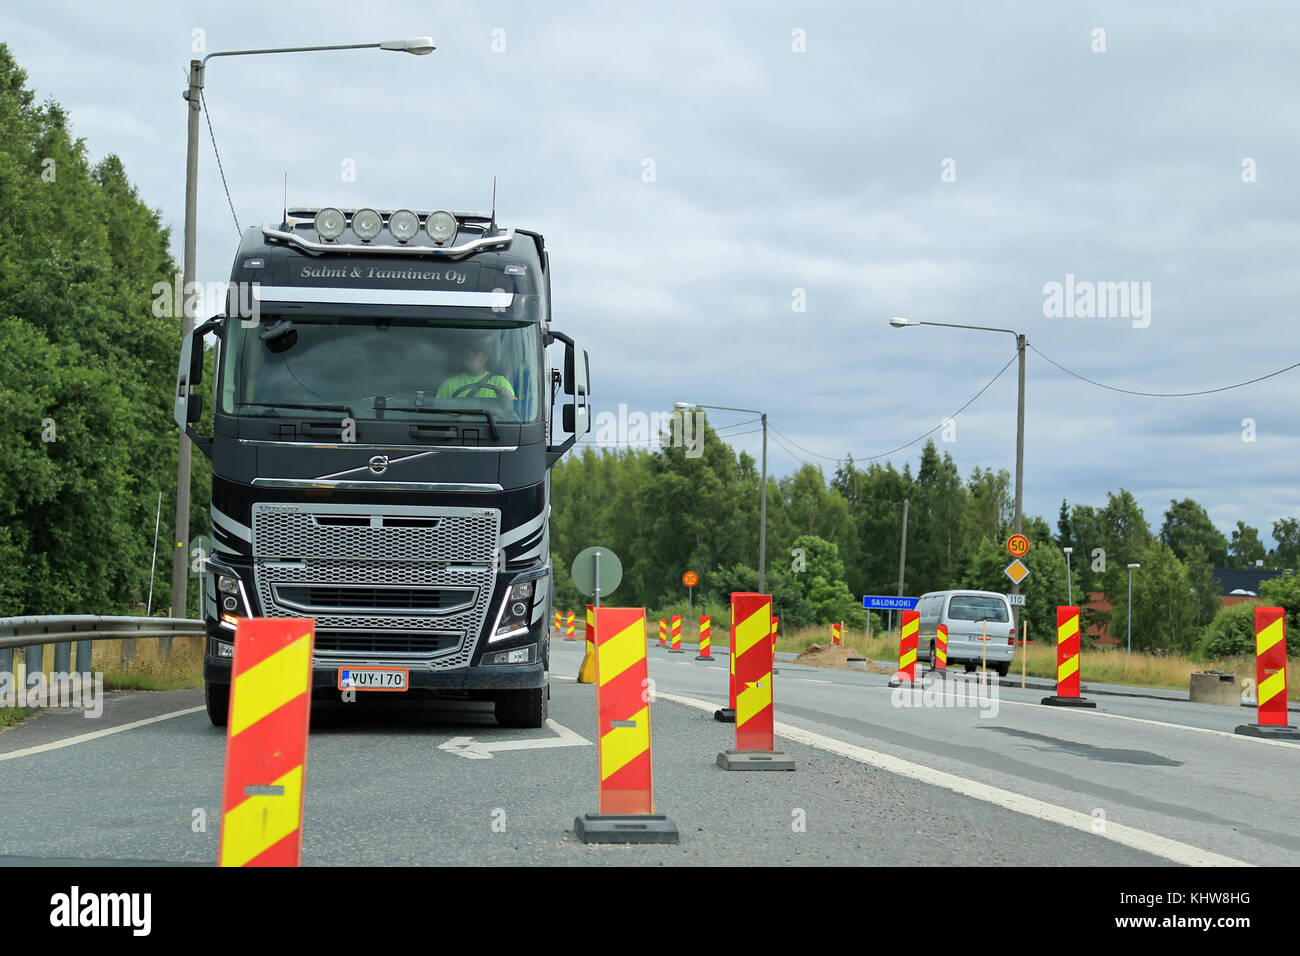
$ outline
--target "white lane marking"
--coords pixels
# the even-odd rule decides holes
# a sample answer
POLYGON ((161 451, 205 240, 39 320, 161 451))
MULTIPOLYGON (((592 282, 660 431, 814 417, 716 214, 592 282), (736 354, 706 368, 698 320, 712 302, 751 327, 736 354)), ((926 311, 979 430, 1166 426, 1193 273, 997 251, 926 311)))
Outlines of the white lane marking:
POLYGON ((438 749, 470 759, 491 759, 495 752, 589 745, 593 743, 566 727, 551 719, 546 719, 545 725, 559 736, 554 737, 519 740, 482 741, 475 743, 472 737, 462 736, 454 737, 438 745, 438 749))
POLYGON ((801 678, 790 678, 793 680, 812 683, 823 684, 830 684, 834 682, 819 679, 801 678))
POLYGON ((8 760, 67 747, 177 717, 206 710, 202 705, 148 718, 60 740, 7 753, 0 754, 0 761, 8 760))
MULTIPOLYGON (((1150 719, 1110 713, 1091 708, 1054 708, 1059 712, 1065 710, 1071 710, 1083 714, 1137 722, 1179 730, 1191 731, 1208 734, 1239 740, 1251 741, 1290 748, 1300 747, 1299 743, 1253 737, 1214 729, 1185 725, 1150 719)), ((997 703, 1039 708, 1047 706, 1040 703, 1007 700, 1000 697, 997 703)))
MULTIPOLYGON (((1032 817, 1089 833, 1094 833, 1095 820, 1091 815, 1076 811, 997 787, 985 784, 779 722, 774 723, 776 733, 785 738, 837 754, 880 769, 936 786, 1032 817)), ((1245 862, 1108 820, 1102 833, 1095 834, 1106 839, 1189 866, 1252 866, 1245 862)), ((716 705, 692 698, 659 692, 657 697, 707 711, 715 711, 716 705)))

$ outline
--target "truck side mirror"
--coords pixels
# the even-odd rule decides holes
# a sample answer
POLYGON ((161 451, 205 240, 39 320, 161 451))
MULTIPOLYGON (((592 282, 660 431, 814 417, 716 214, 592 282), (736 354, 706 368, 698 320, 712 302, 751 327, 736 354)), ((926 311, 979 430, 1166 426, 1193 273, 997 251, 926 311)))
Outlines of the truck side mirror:
POLYGON ((174 400, 173 418, 176 423, 205 454, 210 456, 213 437, 197 435, 192 426, 201 416, 203 396, 191 393, 192 386, 201 383, 204 354, 203 341, 205 336, 220 329, 224 319, 217 315, 195 328, 182 342, 174 400))

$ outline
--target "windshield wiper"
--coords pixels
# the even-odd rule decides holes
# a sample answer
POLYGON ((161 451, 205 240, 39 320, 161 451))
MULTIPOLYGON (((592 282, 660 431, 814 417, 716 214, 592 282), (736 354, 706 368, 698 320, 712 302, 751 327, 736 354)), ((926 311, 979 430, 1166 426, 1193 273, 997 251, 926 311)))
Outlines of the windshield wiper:
POLYGON ((241 402, 236 404, 237 407, 248 407, 253 406, 271 408, 297 409, 331 411, 337 412, 342 411, 350 418, 355 420, 355 416, 349 406, 343 405, 313 404, 280 403, 266 402, 241 402))
POLYGON ((500 440, 500 435, 495 418, 490 410, 484 409, 458 409, 393 406, 387 405, 384 410, 429 414, 452 415, 482 415, 486 417, 490 427, 490 433, 493 440, 500 440))

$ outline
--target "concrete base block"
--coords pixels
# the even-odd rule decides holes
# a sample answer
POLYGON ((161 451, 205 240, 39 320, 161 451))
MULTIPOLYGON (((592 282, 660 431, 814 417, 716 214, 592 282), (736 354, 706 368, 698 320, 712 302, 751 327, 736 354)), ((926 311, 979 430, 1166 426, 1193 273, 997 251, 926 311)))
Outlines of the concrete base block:
POLYGON ((697 655, 694 659, 697 661, 706 661, 711 662, 717 659, 711 656, 707 656, 697 655))
POLYGON ((574 832, 583 843, 626 844, 678 844, 679 834, 674 823, 664 815, 644 815, 586 814, 575 819, 574 832))
POLYGON ((911 681, 894 679, 891 679, 888 683, 888 687, 895 688, 910 685, 917 689, 921 689, 921 683, 919 679, 911 681))
POLYGON ((735 724, 735 710, 731 708, 722 708, 714 712, 714 717, 716 721, 735 724))
POLYGON ((1096 703, 1085 698, 1079 697, 1070 697, 1051 696, 1042 698, 1041 703, 1045 705, 1071 707, 1096 708, 1096 703))
POLYGON ((679 648, 669 648, 669 653, 674 653, 679 654, 685 652, 679 648))
POLYGON ((793 758, 787 756, 782 752, 756 751, 740 751, 728 750, 718 755, 716 764, 725 770, 750 771, 795 771, 795 764, 793 758))
POLYGON ((1236 734, 1262 738, 1292 741, 1300 741, 1300 728, 1288 725, 1271 725, 1250 724, 1246 725, 1239 725, 1235 730, 1236 734))

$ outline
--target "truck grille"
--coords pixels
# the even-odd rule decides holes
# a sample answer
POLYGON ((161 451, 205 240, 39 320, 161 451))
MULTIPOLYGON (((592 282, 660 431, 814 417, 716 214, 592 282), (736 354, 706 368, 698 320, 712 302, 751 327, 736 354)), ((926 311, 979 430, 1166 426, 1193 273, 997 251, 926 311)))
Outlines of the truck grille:
POLYGON ((469 663, 492 600, 500 512, 486 509, 307 504, 253 504, 254 580, 263 615, 272 616, 310 616, 316 619, 316 652, 318 657, 418 660, 436 669, 458 668, 469 663))

